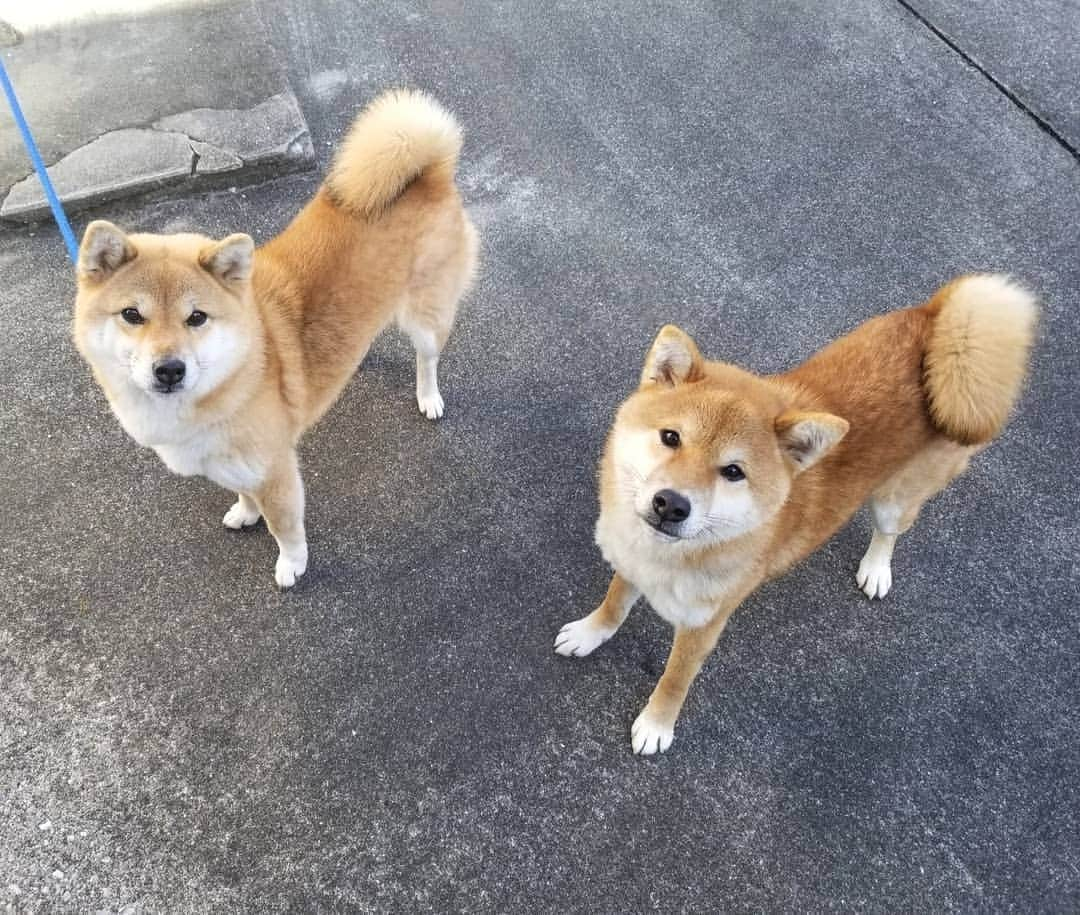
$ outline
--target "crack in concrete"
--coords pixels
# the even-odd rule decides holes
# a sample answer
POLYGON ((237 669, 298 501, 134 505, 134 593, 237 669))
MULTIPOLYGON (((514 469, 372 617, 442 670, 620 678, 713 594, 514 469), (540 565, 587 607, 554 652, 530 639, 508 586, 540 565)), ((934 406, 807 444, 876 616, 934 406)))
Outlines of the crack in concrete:
POLYGON ((964 50, 958 41, 954 39, 913 6, 908 0, 896 0, 900 5, 921 24, 954 52, 967 64, 983 76, 1041 129, 1060 145, 1075 161, 1080 162, 1080 151, 1046 118, 1040 114, 1007 85, 997 78, 971 54, 964 50))
MULTIPOLYGON (((47 164, 47 169, 51 170, 78 149, 82 149, 103 138, 119 131, 128 130, 141 130, 165 133, 185 133, 156 126, 158 122, 151 123, 140 122, 129 124, 122 124, 96 134, 75 150, 65 154, 59 159, 47 164)), ((309 137, 310 131, 305 127, 298 130, 280 145, 292 154, 302 152, 304 139, 309 137)), ((243 165, 258 164, 264 157, 260 156, 248 157, 235 150, 218 147, 223 151, 236 157, 243 165)), ((33 168, 22 174, 5 189, 0 201, 1 207, 11 189, 37 174, 33 168)), ((197 136, 185 134, 190 143, 206 143, 197 136)), ((237 109, 214 109, 231 111, 237 109)))
MULTIPOLYGON (((292 170, 297 162, 314 159, 308 130, 294 95, 284 91, 246 109, 193 109, 147 123, 106 130, 47 166, 63 202, 70 207, 90 206, 127 194, 153 190, 184 179, 219 176, 245 169, 265 169, 279 160, 286 164, 283 171, 292 170), (94 180, 101 170, 91 167, 93 155, 100 154, 104 147, 113 179, 103 183, 94 180), (176 159, 183 147, 177 148, 180 137, 191 157, 176 159), (134 156, 123 162, 126 153, 134 156), (122 160, 118 170, 116 159, 122 160)), ((0 198, 0 220, 32 221, 47 216, 36 174, 32 169, 4 191, 0 198)))
MULTIPOLYGON (((76 149, 48 169, 58 193, 68 207, 92 206, 123 195, 162 187, 197 174, 217 175, 235 172, 244 166, 243 160, 228 150, 191 139, 183 133, 144 127, 113 130, 76 149), (203 166, 196 173, 196 165, 203 166)), ((0 217, 22 221, 32 220, 45 213, 46 203, 36 173, 32 173, 11 187, 0 205, 0 217)))

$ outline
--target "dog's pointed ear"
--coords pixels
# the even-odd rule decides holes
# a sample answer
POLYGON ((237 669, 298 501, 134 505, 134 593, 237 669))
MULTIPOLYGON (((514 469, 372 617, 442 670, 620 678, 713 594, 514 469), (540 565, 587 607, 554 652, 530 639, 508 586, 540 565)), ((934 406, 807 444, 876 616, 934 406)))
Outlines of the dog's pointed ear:
POLYGON ((775 429, 781 450, 793 463, 798 474, 819 461, 842 439, 849 429, 848 421, 832 414, 820 412, 787 411, 775 419, 775 429))
POLYGON ((250 279, 253 266, 254 242, 248 234, 237 233, 206 246, 200 253, 198 258, 200 265, 226 286, 241 285, 250 279))
POLYGON ((94 281, 101 281, 107 278, 120 267, 137 256, 137 251, 124 232, 112 223, 104 220, 95 220, 88 225, 84 233, 79 251, 77 263, 77 272, 80 279, 94 281))
POLYGON ((665 325, 658 334, 646 358, 640 382, 642 386, 654 384, 670 387, 699 380, 704 376, 704 360, 692 338, 679 328, 673 325, 665 325))

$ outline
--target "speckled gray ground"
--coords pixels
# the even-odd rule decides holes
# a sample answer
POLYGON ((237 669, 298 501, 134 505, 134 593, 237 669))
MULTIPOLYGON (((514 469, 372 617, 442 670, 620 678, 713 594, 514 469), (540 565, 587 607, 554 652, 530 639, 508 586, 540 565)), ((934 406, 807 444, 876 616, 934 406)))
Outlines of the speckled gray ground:
MULTIPOLYGON (((358 104, 392 82, 428 87, 459 113, 468 130, 461 183, 485 239, 485 268, 444 361, 448 416, 433 427, 414 410, 408 346, 388 336, 304 449, 313 563, 301 586, 284 596, 273 591, 271 538, 221 528, 228 497, 208 483, 175 478, 123 436, 67 340, 72 283, 54 230, 0 236, 0 437, 0 574, 0 899, 26 911, 633 911, 1064 911, 1080 907, 1077 567, 1077 316, 1080 168, 1074 159, 900 6, 866 0, 831 7, 796 3, 564 4, 286 4, 261 7, 324 159, 358 104), (596 459, 613 407, 633 382, 651 334, 669 319, 695 331, 709 352, 766 371, 786 366, 865 317, 918 299, 959 270, 1010 269, 1040 293, 1046 310, 1029 393, 1008 433, 925 516, 897 550, 897 588, 883 603, 866 602, 852 580, 868 532, 862 517, 795 572, 759 592, 736 617, 689 699, 672 753, 646 762, 630 755, 628 729, 666 658, 669 633, 643 606, 594 658, 574 663, 550 652, 554 631, 602 597, 607 575, 592 541, 596 459)), ((246 191, 108 212, 131 228, 273 234, 316 184, 305 174, 246 191)))

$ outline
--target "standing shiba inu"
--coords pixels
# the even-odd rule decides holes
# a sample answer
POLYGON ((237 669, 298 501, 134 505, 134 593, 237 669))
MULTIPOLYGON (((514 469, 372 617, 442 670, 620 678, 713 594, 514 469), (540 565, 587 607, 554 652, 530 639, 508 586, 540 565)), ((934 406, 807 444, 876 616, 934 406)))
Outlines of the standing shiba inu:
POLYGON ((291 587, 307 568, 308 552, 304 524, 304 493, 295 450, 300 435, 326 412, 354 372, 377 334, 394 319, 416 348, 416 397, 421 412, 431 420, 442 416, 444 406, 437 382, 437 363, 452 326, 458 301, 471 284, 477 261, 477 237, 453 181, 462 135, 453 117, 421 92, 392 91, 378 98, 357 118, 319 192, 280 235, 256 251, 250 236, 236 233, 218 242, 199 235, 128 235, 106 221, 89 224, 79 252, 74 337, 124 428, 139 444, 153 448, 170 469, 182 475, 201 474, 238 494, 223 523, 232 529, 253 525, 263 516, 280 549, 274 576, 279 587, 291 587))
POLYGON ((821 545, 868 500, 875 531, 855 578, 868 597, 884 597, 892 585, 890 562, 896 538, 911 526, 923 504, 965 469, 971 456, 999 433, 1021 390, 1036 319, 1033 297, 1000 275, 974 275, 957 279, 937 292, 925 305, 875 317, 786 374, 761 378, 728 364, 704 361, 693 341, 677 327, 662 328, 647 357, 639 388, 619 409, 601 463, 601 508, 595 539, 615 573, 605 599, 594 612, 561 628, 554 644, 559 654, 583 657, 614 635, 640 594, 676 629, 666 670, 631 730, 634 753, 651 754, 668 749, 687 691, 736 607, 763 582, 782 573, 821 545))

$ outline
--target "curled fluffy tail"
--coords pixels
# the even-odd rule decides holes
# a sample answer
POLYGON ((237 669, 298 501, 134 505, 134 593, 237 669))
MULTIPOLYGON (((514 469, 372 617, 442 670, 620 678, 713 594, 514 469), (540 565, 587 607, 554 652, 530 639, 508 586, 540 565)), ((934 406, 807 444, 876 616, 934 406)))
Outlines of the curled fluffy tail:
POLYGON ((385 210, 415 180, 423 175, 452 182, 462 139, 460 127, 453 116, 423 92, 411 90, 391 90, 380 95, 357 118, 337 153, 326 183, 332 197, 341 206, 362 217, 373 217, 385 210))
POLYGON ((964 445, 987 443, 1000 432, 1021 392, 1037 317, 1037 307, 1032 295, 1002 275, 983 274, 960 277, 939 290, 925 308, 934 316, 924 354, 924 383, 932 421, 946 436, 964 445))

